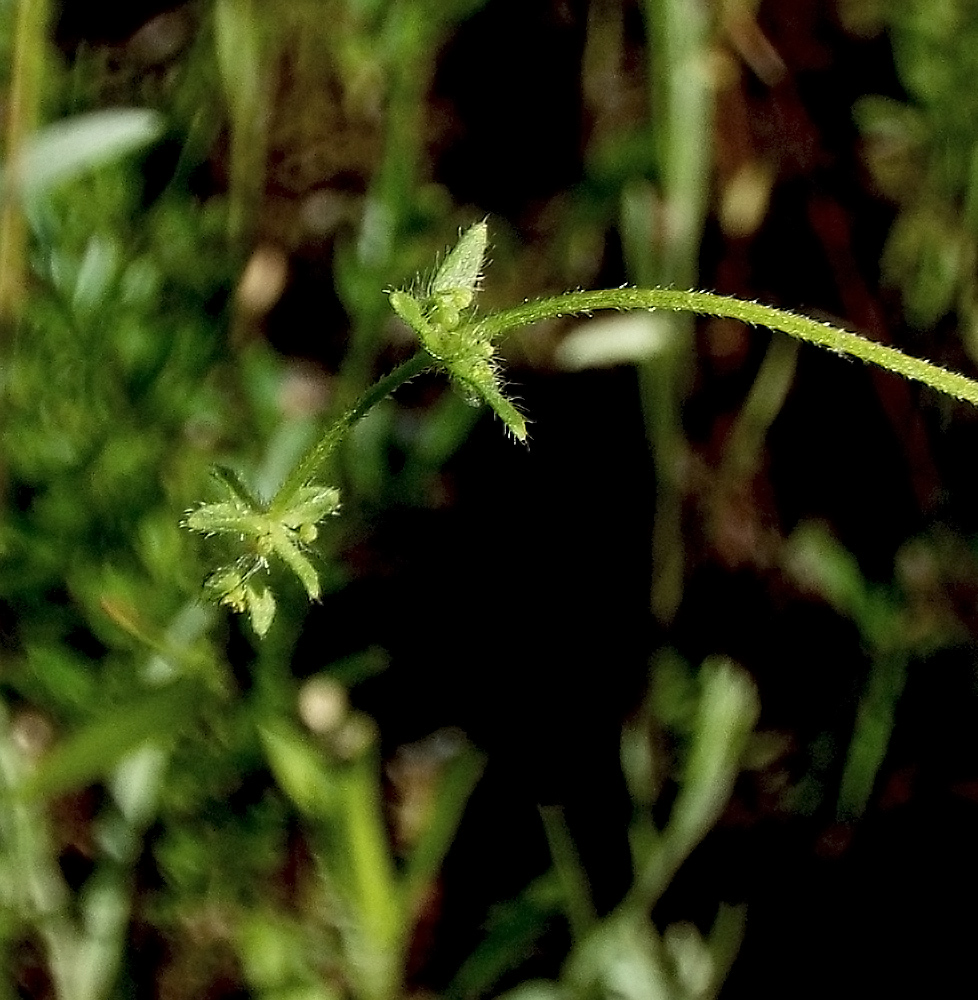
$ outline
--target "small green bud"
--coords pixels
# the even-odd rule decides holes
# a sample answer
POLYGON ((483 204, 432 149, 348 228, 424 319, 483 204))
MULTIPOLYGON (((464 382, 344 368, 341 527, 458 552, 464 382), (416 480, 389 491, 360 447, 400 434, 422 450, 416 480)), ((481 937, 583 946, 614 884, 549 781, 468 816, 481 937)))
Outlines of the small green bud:
POLYGON ((276 606, 274 596, 267 587, 256 585, 252 577, 260 564, 254 562, 249 569, 245 561, 241 560, 238 564, 218 568, 205 580, 204 589, 212 599, 239 614, 248 613, 254 631, 261 637, 266 634, 274 617, 276 606))
POLYGON ((225 566, 219 568, 209 575, 204 583, 204 588, 213 599, 230 607, 239 613, 244 610, 245 600, 244 584, 245 575, 238 566, 225 566))
POLYGON ((443 330, 453 330, 458 327, 460 320, 460 312, 455 306, 448 302, 439 302, 435 299, 429 311, 430 321, 439 327, 443 330))
POLYGON ((433 293, 431 297, 443 307, 454 309, 459 311, 469 307, 472 303, 474 299, 474 294, 473 290, 465 288, 455 288, 433 293))

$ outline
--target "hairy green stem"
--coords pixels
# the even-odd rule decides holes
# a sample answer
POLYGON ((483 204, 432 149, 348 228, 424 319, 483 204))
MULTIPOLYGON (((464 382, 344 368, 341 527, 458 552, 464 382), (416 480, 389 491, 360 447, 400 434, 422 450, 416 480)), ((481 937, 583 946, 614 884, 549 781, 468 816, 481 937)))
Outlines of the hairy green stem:
POLYGON ((332 422, 320 438, 305 454, 289 474, 269 504, 269 512, 274 514, 286 509, 299 490, 314 478, 330 455, 353 425, 375 406, 402 385, 424 371, 433 364, 433 358, 425 351, 421 350, 366 390, 356 402, 338 418, 332 422))
POLYGON ((662 309, 736 319, 751 325, 761 325, 838 353, 858 358, 923 383, 953 397, 978 405, 978 382, 864 337, 803 316, 758 303, 700 291, 681 291, 663 288, 649 289, 620 288, 608 290, 574 292, 530 302, 489 316, 482 320, 482 333, 494 338, 514 329, 544 320, 602 310, 662 309))
MULTIPOLYGON (((859 335, 812 319, 762 304, 701 291, 680 291, 662 288, 650 289, 621 288, 605 290, 573 292, 530 302, 486 316, 479 321, 481 334, 495 339, 515 329, 548 319, 591 313, 598 310, 668 310, 736 319, 751 325, 761 325, 841 354, 859 358, 923 383, 949 395, 978 405, 978 382, 859 335)), ((434 364, 430 354, 421 350, 365 391, 357 402, 332 423, 289 474, 268 506, 272 514, 287 507, 299 489, 311 481, 351 427, 381 400, 434 364)))

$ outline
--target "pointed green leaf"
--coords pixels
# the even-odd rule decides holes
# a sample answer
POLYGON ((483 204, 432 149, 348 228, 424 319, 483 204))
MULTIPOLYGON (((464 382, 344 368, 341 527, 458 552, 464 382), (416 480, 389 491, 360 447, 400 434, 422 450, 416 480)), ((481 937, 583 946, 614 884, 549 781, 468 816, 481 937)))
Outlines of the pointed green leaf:
POLYGON ((306 590, 310 600, 318 600, 320 593, 320 585, 318 575, 312 565, 289 534, 279 524, 272 527, 271 537, 274 551, 289 567, 299 578, 306 590))
POLYGON ((465 746, 447 763, 438 783, 431 817, 407 862, 404 881, 410 912, 414 912, 421 904, 423 896, 435 878, 454 837, 468 800, 483 771, 484 761, 481 755, 471 747, 465 746))
POLYGON ((394 290, 389 293, 389 303, 397 316, 416 332, 420 333, 428 325, 421 305, 417 299, 407 292, 394 290))
POLYGON ((187 513, 182 522, 184 527, 203 534, 226 533, 245 533, 249 522, 250 514, 233 501, 223 501, 218 503, 204 504, 187 513))
POLYGON ((484 399, 499 417, 510 432, 521 442, 525 442, 527 438, 527 431, 526 420, 509 398, 499 389, 498 380, 494 379, 493 384, 485 387, 482 393, 484 399))
POLYGON ((483 221, 472 226, 463 233, 458 242, 439 267, 431 283, 429 293, 433 295, 461 291, 465 295, 455 303, 463 308, 470 304, 478 287, 487 248, 488 232, 487 223, 483 221))
POLYGON ((49 125, 37 132, 9 169, 13 174, 13 181, 32 197, 44 189, 61 183, 156 141, 162 133, 164 123, 161 115, 154 110, 130 108, 98 111, 75 116, 49 125))
POLYGON ((239 504, 243 510, 260 511, 263 506, 239 475, 232 469, 217 464, 211 471, 213 476, 227 491, 231 498, 239 504))
POLYGON ((279 786, 300 812, 318 819, 328 819, 334 811, 337 792, 324 756, 301 732, 281 720, 259 727, 259 735, 272 772, 279 786))
POLYGON ((280 517, 281 522, 288 527, 297 529, 307 525, 314 525, 339 509, 340 493, 336 488, 317 486, 305 486, 300 489, 296 498, 280 517))
POLYGON ((248 584, 244 588, 244 603, 249 615, 252 626, 259 637, 263 638, 268 631, 276 613, 276 602, 273 592, 267 587, 248 584))

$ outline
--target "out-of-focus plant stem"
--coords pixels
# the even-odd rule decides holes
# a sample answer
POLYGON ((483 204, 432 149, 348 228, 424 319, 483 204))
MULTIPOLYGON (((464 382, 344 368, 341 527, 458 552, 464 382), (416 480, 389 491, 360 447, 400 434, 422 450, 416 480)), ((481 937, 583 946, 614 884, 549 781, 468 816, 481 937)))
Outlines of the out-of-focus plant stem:
POLYGON ((794 376, 799 345, 796 340, 774 337, 771 341, 751 389, 729 435, 727 446, 720 470, 720 480, 727 484, 745 481, 754 474, 760 461, 767 433, 784 404, 794 376))
POLYGON ((19 0, 16 7, 11 76, 5 110, 5 128, 3 158, 6 170, 0 195, 0 325, 12 322, 18 317, 25 293, 27 262, 25 217, 16 193, 19 154, 38 125, 42 87, 48 16, 48 0, 19 0))
MULTIPOLYGON (((636 233, 635 213, 644 209, 632 203, 626 191, 622 207, 622 225, 628 269, 638 284, 690 288, 696 285, 700 241, 706 213, 711 159, 712 88, 706 66, 710 21, 705 0, 646 0, 644 10, 649 42, 648 76, 658 178, 657 232, 636 233)), ((683 454, 686 448, 680 413, 691 362, 693 325, 691 316, 675 316, 668 317, 672 333, 664 350, 639 367, 643 407, 657 475, 657 504, 653 535, 652 611, 661 622, 669 622, 678 608, 683 590, 684 548, 681 527, 683 454)))
POLYGON ((25 771, 25 763, 15 744, 6 707, 0 704, 0 788, 5 801, 0 828, 3 844, 5 875, 4 902, 26 919, 35 921, 47 951, 55 993, 59 998, 65 996, 65 986, 77 946, 75 931, 68 915, 68 890, 51 854, 46 824, 37 805, 26 801, 19 794, 25 771))
MULTIPOLYGON (((371 287, 381 289, 392 280, 391 265, 415 190, 424 134, 425 99, 429 88, 432 69, 429 53, 435 49, 435 40, 430 37, 431 29, 413 2, 391 7, 385 31, 385 54, 388 65, 388 90, 384 115, 385 135, 383 159, 368 194, 357 246, 357 265, 369 276, 371 287)), ((368 384, 382 326, 389 314, 386 295, 363 296, 356 304, 353 334, 343 368, 343 389, 349 399, 368 384)))
POLYGON ((268 26, 263 21, 256 0, 218 0, 214 12, 216 56, 230 117, 230 137, 228 211, 228 235, 238 251, 254 226, 264 187, 270 93, 269 72, 271 49, 268 26))
POLYGON ((356 909, 358 942, 351 943, 350 952, 356 983, 356 991, 361 1000, 392 1000, 400 995, 407 924, 399 907, 400 897, 384 824, 380 790, 376 779, 377 763, 368 753, 350 765, 342 780, 343 807, 342 811, 349 854, 349 882, 356 909))

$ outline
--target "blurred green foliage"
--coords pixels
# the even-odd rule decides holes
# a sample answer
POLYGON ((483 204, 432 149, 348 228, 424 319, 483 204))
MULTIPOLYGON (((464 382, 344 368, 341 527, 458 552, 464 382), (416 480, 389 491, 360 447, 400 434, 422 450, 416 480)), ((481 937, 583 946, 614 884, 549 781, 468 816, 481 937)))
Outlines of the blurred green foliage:
POLYGON ((899 211, 889 235, 881 264, 886 277, 901 290, 909 320, 928 328, 953 311, 960 317, 962 338, 972 358, 978 349, 978 297, 974 277, 978 237, 978 104, 971 96, 978 28, 978 17, 972 5, 962 0, 919 1, 881 7, 879 14, 890 34, 899 78, 908 95, 905 101, 879 96, 864 97, 855 108, 856 120, 865 140, 868 166, 881 190, 898 205, 899 211))
MULTIPOLYGON (((4 507, 0 585, 7 628, 3 666, 3 772, 4 994, 32 971, 11 959, 21 942, 34 942, 53 995, 82 998, 120 995, 137 971, 126 952, 134 920, 184 940, 170 969, 178 995, 196 995, 215 972, 203 949, 225 953, 257 996, 394 996, 400 989, 409 934, 479 770, 478 754, 460 744, 450 757, 403 873, 396 870, 382 809, 376 734, 369 721, 348 709, 342 685, 332 680, 307 696, 319 707, 302 723, 299 682, 282 669, 288 650, 277 647, 249 695, 236 685, 213 611, 198 604, 203 565, 180 519, 209 490, 207 470, 217 459, 230 459, 270 489, 275 475, 304 445, 316 413, 288 404, 289 369, 246 330, 248 320, 235 294, 265 185, 265 146, 273 50, 323 12, 317 5, 293 5, 298 21, 266 19, 255 4, 219 2, 191 12, 204 30, 184 46, 156 87, 143 89, 153 109, 100 110, 116 82, 94 52, 79 51, 69 74, 57 68, 45 29, 16 39, 46 65, 51 93, 50 126, 8 137, 3 209, 28 220, 30 241, 6 246, 5 270, 30 284, 3 332, 4 507), (78 821, 86 872, 68 879, 58 866, 72 842, 54 828, 43 804, 87 788, 101 788, 95 815, 78 821), (201 197, 189 188, 224 123, 206 88, 219 79, 225 88, 231 143, 229 189, 201 197), (304 818, 313 866, 299 899, 275 898, 290 856, 289 815, 304 818), (145 150, 164 135, 180 154, 161 190, 145 150), (155 893, 135 884, 136 864, 150 850, 163 880, 155 893), (269 790, 238 809, 228 803, 256 782, 269 790)), ((333 4, 346 26, 345 45, 372 46, 376 30, 408 61, 425 57, 401 8, 367 11, 333 4)), ((16 15, 32 4, 9 4, 3 11, 4 38, 9 42, 16 15)), ((390 274, 387 258, 369 262, 370 275, 390 274)), ((317 557, 330 586, 328 541, 317 557)), ((383 277, 370 292, 382 303, 383 277)))
MULTIPOLYGON (((376 729, 347 705, 344 684, 326 672, 301 684, 285 667, 301 621, 301 600, 258 656, 250 691, 237 683, 214 611, 197 603, 203 563, 180 524, 186 510, 208 491, 206 468, 230 460, 268 495, 309 438, 317 414, 288 406, 288 370, 252 332, 242 271, 261 220, 278 94, 272 81, 282 59, 290 62, 293 88, 332 78, 354 120, 382 95, 385 130, 356 231, 337 243, 337 282, 351 321, 350 341, 336 388, 339 402, 363 387, 383 346, 384 290, 431 255, 438 206, 419 186, 423 106, 439 40, 478 5, 293 3, 282 17, 248 0, 216 0, 159 23, 166 72, 140 75, 139 58, 112 71, 97 49, 79 49, 68 72, 56 66, 43 19, 11 41, 19 3, 4 9, 4 44, 18 46, 9 93, 31 59, 46 66, 48 126, 7 134, 4 212, 29 224, 29 241, 9 245, 4 272, 29 286, 9 299, 3 366, 4 484, 0 593, 8 626, 3 663, 2 799, 3 943, 10 982, 35 973, 11 958, 20 942, 33 942, 53 994, 66 999, 121 995, 135 976, 176 977, 170 995, 194 995, 228 961, 254 996, 391 998, 401 993, 411 939, 482 763, 464 742, 432 764, 433 793, 408 840, 394 851, 385 817, 376 729), (75 820, 86 870, 68 878, 58 866, 73 843, 53 826, 42 803, 84 793, 100 789, 93 815, 75 820), (128 955, 131 927, 148 921, 175 943, 168 968, 139 972, 128 955), (226 189, 192 190, 222 132, 228 136, 226 189), (178 156, 160 188, 148 149, 163 138, 178 156), (103 109, 101 103, 132 83, 151 108, 103 109), (150 891, 136 879, 136 867, 148 849, 161 881, 150 891), (308 860, 296 859, 288 830, 299 822, 308 860), (302 870, 296 893, 278 888, 288 866, 302 870), (219 84, 224 110, 209 98, 219 84)), ((430 479, 471 427, 467 411, 445 402, 427 411, 399 473, 390 472, 382 441, 394 432, 393 411, 382 407, 354 438, 348 480, 353 494, 381 503, 398 477, 401 496, 425 497, 430 479)), ((686 794, 710 802, 676 834, 661 863, 635 856, 647 879, 661 885, 712 823, 725 800, 741 749, 695 737, 686 794)), ((553 843, 559 885, 548 921, 567 903, 578 935, 592 935, 586 889, 566 834, 553 843)), ((495 973, 461 973, 462 993, 483 992, 524 953, 525 941, 490 935, 475 962, 495 973)), ((317 539, 316 571, 330 588, 341 585, 336 532, 317 539)), ((646 917, 619 930, 617 916, 594 932, 644 949, 655 940, 646 917)), ((725 699, 709 691, 691 697, 709 713, 725 699)), ((604 961, 576 959, 587 979, 604 961)), ((744 711, 736 724, 749 732, 754 711, 744 711)), ((544 925, 529 921, 530 941, 544 925)), ((649 898, 630 907, 648 913, 649 898)))

